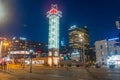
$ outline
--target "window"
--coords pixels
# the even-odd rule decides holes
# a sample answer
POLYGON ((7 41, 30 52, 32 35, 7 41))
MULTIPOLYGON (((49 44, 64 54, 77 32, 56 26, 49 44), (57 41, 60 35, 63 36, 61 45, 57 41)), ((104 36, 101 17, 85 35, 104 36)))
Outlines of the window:
POLYGON ((52 56, 52 52, 50 50, 49 52, 49 56, 52 56))
POLYGON ((22 47, 25 48, 25 46, 22 47))
POLYGON ((115 50, 115 54, 118 54, 117 50, 115 50))
POLYGON ((100 45, 100 49, 104 48, 103 47, 103 45, 100 45))
POLYGON ((55 50, 54 56, 58 56, 58 52, 56 51, 55 50))
POLYGON ((22 45, 22 43, 19 44, 22 45))
POLYGON ((104 54, 105 53, 101 51, 101 55, 103 56, 104 54))

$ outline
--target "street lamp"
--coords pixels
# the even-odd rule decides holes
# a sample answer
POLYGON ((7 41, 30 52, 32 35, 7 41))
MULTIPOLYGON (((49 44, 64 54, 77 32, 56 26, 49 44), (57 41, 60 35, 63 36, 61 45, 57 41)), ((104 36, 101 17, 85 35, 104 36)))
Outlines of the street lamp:
POLYGON ((84 44, 84 39, 80 34, 79 38, 80 36, 81 47, 82 51, 81 49, 82 53, 82 61, 85 66, 85 52, 84 47, 85 49, 84 44))
POLYGON ((8 46, 8 42, 4 42, 3 44, 4 46, 8 46))
POLYGON ((7 39, 5 38, 0 37, 0 59, 2 57, 2 53, 3 41, 7 39))
MULTIPOLYGON (((4 49, 5 54, 6 52, 6 50, 8 49, 6 49, 9 44, 6 40, 4 43, 3 41, 4 49)), ((4 56, 5 56, 5 55, 4 54, 4 56)))
POLYGON ((10 13, 8 12, 8 9, 6 8, 8 6, 3 2, 3 0, 0 0, 0 24, 3 23, 7 21, 8 16, 10 13), (8 13, 9 13, 9 14, 8 13))
POLYGON ((32 60, 33 54, 33 50, 30 50, 29 54, 30 60, 30 73, 32 73, 32 60))
POLYGON ((4 42, 3 44, 5 47, 5 51, 6 49, 6 47, 10 44, 8 42, 4 42))

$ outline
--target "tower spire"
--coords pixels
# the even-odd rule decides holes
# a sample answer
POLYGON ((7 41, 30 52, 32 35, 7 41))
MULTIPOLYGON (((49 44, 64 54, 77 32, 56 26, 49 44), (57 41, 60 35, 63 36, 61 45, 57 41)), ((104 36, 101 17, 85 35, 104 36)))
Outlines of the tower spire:
POLYGON ((53 8, 58 9, 58 8, 57 4, 51 4, 51 8, 53 8))

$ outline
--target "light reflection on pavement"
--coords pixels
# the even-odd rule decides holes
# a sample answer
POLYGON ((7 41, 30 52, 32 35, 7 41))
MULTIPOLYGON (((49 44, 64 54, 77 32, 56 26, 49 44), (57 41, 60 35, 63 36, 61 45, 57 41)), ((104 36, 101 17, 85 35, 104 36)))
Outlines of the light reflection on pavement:
POLYGON ((33 67, 33 73, 29 73, 29 68, 27 68, 24 70, 12 70, 12 72, 4 72, 4 71, 2 72, 1 70, 0 75, 0 80, 120 80, 120 69, 114 69, 110 70, 112 69, 100 68, 99 69, 93 68, 88 68, 88 70, 87 70, 84 68, 67 68, 69 69, 63 68, 51 68, 37 67, 33 67))
POLYGON ((8 74, 2 73, 0 73, 0 80, 18 80, 18 79, 8 74))
POLYGON ((98 68, 100 69, 93 68, 95 69, 90 69, 88 70, 92 73, 90 74, 94 74, 92 75, 97 78, 99 80, 120 80, 120 69, 114 69, 102 68, 98 68))

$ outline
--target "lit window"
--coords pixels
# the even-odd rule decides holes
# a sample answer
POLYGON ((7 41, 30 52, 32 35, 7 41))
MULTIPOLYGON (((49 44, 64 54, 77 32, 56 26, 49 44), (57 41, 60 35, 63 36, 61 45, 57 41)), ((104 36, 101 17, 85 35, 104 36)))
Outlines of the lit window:
POLYGON ((50 50, 49 52, 49 56, 52 56, 52 52, 50 50))
POLYGON ((20 42, 17 40, 15 40, 15 42, 20 42))
POLYGON ((101 52, 102 57, 104 54, 104 52, 101 52))
POLYGON ((58 52, 56 50, 54 56, 58 56, 58 52))

